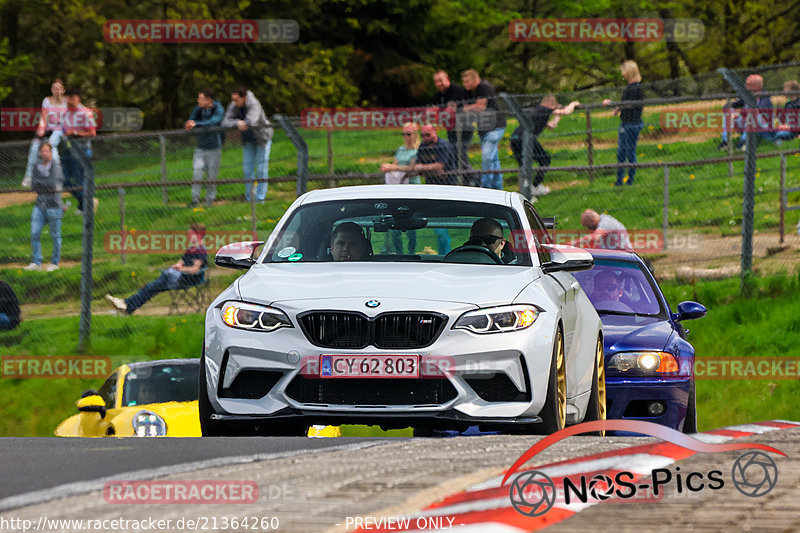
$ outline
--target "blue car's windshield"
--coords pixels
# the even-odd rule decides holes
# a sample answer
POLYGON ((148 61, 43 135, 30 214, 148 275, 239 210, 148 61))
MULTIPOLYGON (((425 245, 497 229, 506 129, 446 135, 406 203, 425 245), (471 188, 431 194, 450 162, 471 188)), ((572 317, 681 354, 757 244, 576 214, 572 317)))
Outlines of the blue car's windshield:
POLYGON ((652 278, 643 269, 644 267, 637 262, 613 259, 596 259, 594 268, 586 271, 575 272, 574 274, 599 314, 623 316, 644 316, 666 318, 666 312, 656 294, 657 289, 654 285, 652 278))

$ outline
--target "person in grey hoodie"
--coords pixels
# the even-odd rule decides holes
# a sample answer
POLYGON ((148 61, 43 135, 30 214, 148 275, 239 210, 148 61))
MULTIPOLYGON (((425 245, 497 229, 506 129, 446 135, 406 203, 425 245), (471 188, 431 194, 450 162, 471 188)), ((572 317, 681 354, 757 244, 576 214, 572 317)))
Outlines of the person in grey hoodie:
POLYGON ((274 131, 259 102, 251 91, 242 86, 238 86, 232 90, 232 100, 227 108, 222 123, 223 127, 236 128, 240 131, 243 145, 243 166, 244 178, 249 181, 245 184, 245 198, 250 201, 255 168, 255 179, 262 180, 258 182, 256 189, 256 201, 264 203, 268 188, 268 167, 273 135, 274 131))
POLYGON ((221 124, 224 114, 224 110, 221 104, 213 98, 213 90, 207 88, 200 91, 197 98, 197 106, 192 112, 185 125, 186 130, 197 128, 196 133, 197 148, 194 153, 193 162, 193 178, 191 207, 196 207, 199 203, 203 174, 206 173, 209 183, 206 190, 205 206, 209 207, 213 203, 216 193, 216 181, 219 173, 224 133, 221 129, 221 124))
POLYGON ((47 266, 46 271, 50 272, 58 269, 58 264, 60 260, 62 240, 61 233, 61 227, 63 212, 63 206, 61 196, 64 178, 60 162, 53 159, 52 148, 49 143, 42 143, 39 149, 39 159, 32 172, 32 190, 37 193, 37 198, 32 211, 31 224, 32 261, 24 270, 35 271, 41 270, 42 256, 42 251, 40 239, 44 223, 48 223, 53 244, 53 251, 51 264, 47 266))

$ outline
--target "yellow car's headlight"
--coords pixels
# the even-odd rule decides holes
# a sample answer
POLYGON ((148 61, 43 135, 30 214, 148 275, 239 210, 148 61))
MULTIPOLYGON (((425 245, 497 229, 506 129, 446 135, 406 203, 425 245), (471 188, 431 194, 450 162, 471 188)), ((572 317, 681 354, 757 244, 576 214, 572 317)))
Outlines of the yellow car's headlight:
POLYGON ((142 437, 146 437, 165 436, 167 431, 166 424, 164 420, 158 415, 150 411, 139 411, 133 418, 132 423, 135 436, 142 437))
POLYGON ((288 317, 280 310, 275 308, 242 302, 226 302, 222 307, 222 321, 227 325, 234 328, 269 332, 283 327, 290 328, 294 328, 288 317))

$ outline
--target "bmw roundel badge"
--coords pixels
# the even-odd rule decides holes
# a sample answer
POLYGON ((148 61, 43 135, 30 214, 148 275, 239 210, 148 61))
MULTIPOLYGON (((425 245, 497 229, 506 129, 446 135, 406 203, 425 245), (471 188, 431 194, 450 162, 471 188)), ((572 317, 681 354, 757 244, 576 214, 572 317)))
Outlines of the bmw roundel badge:
POLYGON ((365 305, 370 308, 375 308, 379 306, 380 304, 381 303, 377 300, 373 299, 366 302, 365 305))

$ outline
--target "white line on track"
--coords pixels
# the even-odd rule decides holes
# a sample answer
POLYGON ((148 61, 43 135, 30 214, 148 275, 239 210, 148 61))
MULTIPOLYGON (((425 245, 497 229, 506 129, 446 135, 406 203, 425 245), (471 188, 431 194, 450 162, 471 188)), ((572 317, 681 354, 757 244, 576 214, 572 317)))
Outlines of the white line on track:
POLYGON ((6 511, 10 509, 43 503, 51 500, 90 492, 103 489, 105 482, 123 480, 130 481, 152 479, 172 475, 212 468, 291 457, 311 453, 322 453, 355 450, 385 444, 384 440, 377 442, 365 442, 333 446, 321 448, 313 448, 272 453, 223 457, 155 468, 124 472, 96 479, 64 484, 54 487, 8 497, 0 500, 0 512, 6 511))

